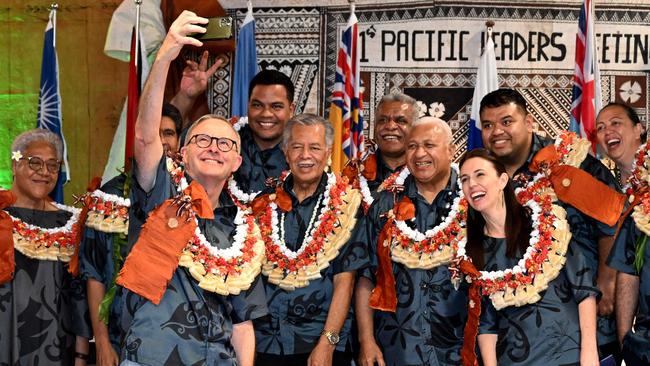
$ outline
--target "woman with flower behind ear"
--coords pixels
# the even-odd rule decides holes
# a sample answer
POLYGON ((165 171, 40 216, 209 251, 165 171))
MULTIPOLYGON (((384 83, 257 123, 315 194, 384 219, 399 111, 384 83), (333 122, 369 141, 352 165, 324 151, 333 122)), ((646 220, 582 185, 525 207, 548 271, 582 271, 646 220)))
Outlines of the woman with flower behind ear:
POLYGON ((54 189, 60 169, 63 151, 62 143, 58 136, 47 130, 36 129, 21 133, 12 144, 12 169, 14 180, 10 191, 0 190, 0 293, 0 364, 38 365, 85 365, 88 355, 88 338, 91 334, 88 325, 84 320, 87 310, 84 287, 72 274, 77 271, 76 251, 78 240, 80 210, 52 202, 47 195, 54 189))
POLYGON ((600 296, 591 271, 582 255, 569 244, 571 237, 564 210, 554 202, 556 198, 549 181, 541 176, 524 189, 515 193, 505 169, 487 150, 478 149, 466 153, 460 163, 460 182, 469 206, 467 222, 467 240, 458 244, 461 271, 470 284, 470 316, 465 331, 465 342, 462 354, 464 364, 471 364, 474 348, 474 336, 478 328, 478 344, 484 365, 599 365, 596 341, 596 297, 600 296))

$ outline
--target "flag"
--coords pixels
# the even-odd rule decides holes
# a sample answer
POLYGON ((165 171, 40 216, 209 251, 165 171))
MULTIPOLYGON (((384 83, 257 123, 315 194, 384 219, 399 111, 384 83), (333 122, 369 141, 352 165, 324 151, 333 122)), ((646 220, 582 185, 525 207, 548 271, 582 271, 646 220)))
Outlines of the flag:
POLYGON ((596 143, 595 118, 602 105, 600 76, 598 68, 597 53, 595 47, 594 16, 594 5, 592 0, 584 0, 578 20, 578 29, 576 37, 575 68, 574 72, 570 123, 570 130, 592 141, 592 149, 595 153, 596 143))
POLYGON ((63 203, 64 198, 63 193, 63 185, 70 180, 70 171, 67 156, 67 146, 63 135, 60 92, 59 88, 58 65, 55 42, 56 10, 50 10, 49 19, 45 31, 40 85, 40 89, 37 122, 37 127, 52 131, 60 137, 63 143, 63 165, 58 177, 56 185, 50 195, 57 203, 63 203))
POLYGON ((480 113, 480 103, 484 96, 489 93, 498 89, 499 85, 496 64, 496 60, 491 28, 488 28, 488 35, 486 44, 481 56, 477 72, 469 123, 467 150, 483 147, 481 132, 480 113))
POLYGON ((341 171, 348 159, 360 159, 364 149, 364 125, 362 113, 362 100, 358 46, 358 22, 352 5, 349 21, 343 32, 338 53, 334 87, 329 115, 330 120, 334 128, 334 143, 332 155, 332 169, 336 172, 341 171))
POLYGON ((257 62, 255 35, 255 20, 253 16, 252 4, 249 0, 248 5, 248 10, 239 32, 237 42, 235 59, 233 94, 231 115, 236 116, 246 116, 247 112, 249 95, 248 90, 250 82, 257 72, 258 67, 257 62))
POLYGON ((133 155, 134 128, 137 117, 139 95, 148 74, 149 68, 142 33, 139 38, 138 48, 136 48, 135 31, 132 31, 131 38, 131 44, 129 56, 129 73, 127 98, 122 111, 117 129, 114 136, 109 155, 102 178, 102 182, 106 182, 118 175, 121 170, 125 168, 128 170, 127 164, 133 155), (137 66, 135 62, 136 49, 140 51, 137 66))

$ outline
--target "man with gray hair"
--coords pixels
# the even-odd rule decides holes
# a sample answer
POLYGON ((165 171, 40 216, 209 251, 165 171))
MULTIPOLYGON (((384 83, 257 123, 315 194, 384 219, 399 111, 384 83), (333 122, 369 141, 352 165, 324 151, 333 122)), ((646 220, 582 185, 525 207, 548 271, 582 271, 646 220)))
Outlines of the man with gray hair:
POLYGON ((412 124, 418 117, 418 111, 415 99, 402 93, 395 93, 383 96, 378 105, 375 115, 375 122, 373 135, 375 144, 364 157, 357 171, 346 170, 346 174, 354 183, 358 177, 359 187, 363 194, 364 206, 367 210, 372 202, 372 197, 385 179, 405 165, 405 138, 412 124))
POLYGON ((446 122, 434 117, 426 117, 414 122, 405 140, 407 168, 398 175, 393 185, 380 193, 365 218, 367 238, 363 240, 369 244, 371 267, 362 272, 356 290, 356 316, 359 328, 360 350, 359 363, 364 366, 382 365, 459 365, 467 307, 467 292, 455 290, 450 280, 450 272, 447 266, 452 256, 452 246, 458 235, 449 225, 457 220, 459 196, 461 192, 457 169, 451 167, 455 148, 452 142, 451 130, 446 122))
POLYGON ((365 244, 350 239, 356 223, 357 210, 361 200, 359 192, 348 184, 346 179, 327 171, 333 140, 333 129, 329 122, 316 115, 302 114, 290 118, 283 133, 282 146, 290 170, 281 175, 275 187, 268 189, 252 203, 267 250, 267 260, 262 270, 265 285, 269 315, 254 321, 257 346, 256 366, 297 365, 350 365, 352 359, 349 346, 352 315, 351 301, 356 271, 366 264, 367 256, 365 244))

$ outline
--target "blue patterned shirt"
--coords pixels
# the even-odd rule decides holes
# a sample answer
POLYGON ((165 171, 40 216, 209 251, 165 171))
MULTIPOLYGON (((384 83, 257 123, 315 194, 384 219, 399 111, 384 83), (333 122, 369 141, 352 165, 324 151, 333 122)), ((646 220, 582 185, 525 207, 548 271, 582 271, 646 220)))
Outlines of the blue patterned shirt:
MULTIPOLYGON (((421 365, 460 365, 460 350, 462 346, 464 325, 467 318, 467 298, 466 289, 455 290, 450 280, 450 271, 446 265, 438 266, 430 270, 412 269, 393 261, 392 266, 397 288, 397 308, 395 313, 375 311, 375 336, 387 365, 394 366, 421 365)), ((406 178, 404 185, 404 191, 394 196, 392 192, 381 192, 369 211, 366 219, 367 235, 365 242, 370 243, 369 247, 372 269, 361 272, 363 276, 375 282, 374 275, 377 269, 376 249, 378 236, 386 221, 381 215, 393 208, 395 201, 399 201, 405 195, 409 197, 415 206, 416 212, 414 226, 418 231, 423 232, 439 224, 448 214, 455 192, 461 188, 457 186, 457 176, 453 170, 449 182, 430 205, 419 193, 412 175, 406 178)))
MULTIPOLYGON (((341 248, 339 254, 326 269, 321 270, 321 279, 311 280, 308 286, 291 291, 286 291, 275 285, 268 282, 265 275, 264 280, 269 311, 269 315, 255 320, 257 352, 281 355, 306 354, 311 352, 318 342, 329 312, 334 290, 334 277, 340 273, 354 271, 367 265, 367 253, 364 242, 357 242, 353 238, 341 248)), ((284 183, 284 189, 292 199, 292 210, 286 213, 284 223, 285 241, 289 249, 295 251, 301 246, 312 214, 326 187, 326 175, 323 175, 317 189, 313 195, 299 202, 292 190, 294 177, 290 175, 284 183)), ((340 333, 340 340, 336 348, 339 352, 345 350, 349 340, 353 310, 351 305, 340 333)))
POLYGON ((241 140, 241 151, 242 161, 241 165, 234 175, 235 180, 241 189, 245 192, 256 192, 265 190, 266 187, 265 182, 267 178, 278 178, 283 171, 288 169, 284 154, 279 144, 270 149, 264 150, 260 150, 254 140, 251 128, 247 125, 240 129, 239 133, 241 140))
MULTIPOLYGON (((567 218, 573 237, 573 241, 583 253, 590 267, 594 269, 594 279, 598 276, 599 251, 598 246, 599 237, 614 236, 616 228, 600 222, 584 214, 572 206, 560 201, 559 203, 567 212, 567 218)), ((597 159, 588 154, 579 168, 588 173, 604 184, 615 190, 620 190, 620 187, 608 169, 597 159)), ((601 345, 616 342, 615 316, 613 314, 605 317, 598 317, 598 344, 601 345)), ((530 172, 528 167, 536 153, 544 147, 554 143, 554 140, 541 137, 533 133, 533 140, 530 154, 525 164, 514 173, 515 178, 520 174, 531 178, 535 175, 530 172)), ((514 179, 515 185, 518 179, 514 179)))
MULTIPOLYGON (((119 309, 119 326, 121 330, 121 359, 152 365, 237 365, 236 355, 231 342, 232 324, 254 319, 266 314, 267 310, 262 284, 259 276, 249 290, 235 296, 223 296, 201 289, 186 268, 179 266, 174 273, 158 306, 136 294, 120 287, 123 293, 114 303, 113 308, 119 309)), ((148 213, 165 200, 176 194, 163 158, 159 164, 154 187, 147 193, 134 181, 131 188, 132 207, 130 211, 129 244, 134 244, 148 213)), ((220 196, 220 204, 214 211, 215 220, 199 219, 199 227, 210 243, 220 248, 229 248, 235 230, 234 221, 236 207, 225 192, 220 196)))

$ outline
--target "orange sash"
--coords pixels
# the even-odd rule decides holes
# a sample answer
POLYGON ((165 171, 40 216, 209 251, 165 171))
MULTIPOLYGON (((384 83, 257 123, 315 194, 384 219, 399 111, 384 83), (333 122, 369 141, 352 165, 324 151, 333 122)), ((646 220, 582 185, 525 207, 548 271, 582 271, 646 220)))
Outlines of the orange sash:
POLYGON ((549 145, 539 151, 534 157, 529 169, 533 172, 549 171, 548 176, 559 200, 571 205, 583 213, 610 226, 615 226, 623 210, 625 202, 625 196, 612 189, 581 169, 559 163, 560 158, 554 145, 549 145))
MULTIPOLYGON (((188 212, 179 212, 179 208, 173 199, 168 199, 152 211, 142 228, 141 233, 118 276, 116 283, 140 295, 155 304, 159 304, 178 265, 179 257, 194 234, 197 226, 195 221, 188 212)), ((191 208, 198 217, 206 219, 214 219, 214 214, 207 194, 201 185, 194 181, 184 190, 183 194, 191 197, 191 208)))
POLYGON ((0 285, 9 282, 13 277, 15 266, 13 231, 13 225, 10 215, 2 209, 14 204, 16 200, 14 193, 8 190, 2 190, 0 193, 0 285))

